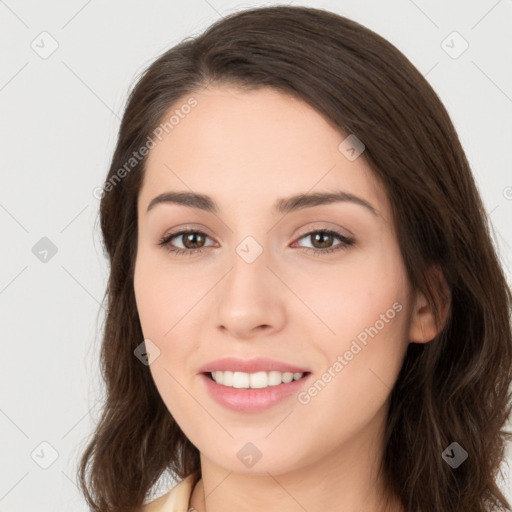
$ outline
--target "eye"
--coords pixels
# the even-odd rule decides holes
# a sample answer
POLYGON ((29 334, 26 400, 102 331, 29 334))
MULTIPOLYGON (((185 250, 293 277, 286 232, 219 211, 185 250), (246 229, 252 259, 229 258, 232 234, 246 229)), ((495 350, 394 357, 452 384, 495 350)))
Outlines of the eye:
MULTIPOLYGON (((168 252, 178 255, 190 255, 202 252, 205 247, 205 240, 209 238, 204 232, 191 229, 165 235, 159 240, 158 245, 166 248, 168 252), (171 243, 175 239, 181 239, 182 247, 177 247, 171 243)), ((355 240, 344 235, 336 231, 327 229, 319 229, 305 234, 298 239, 300 240, 310 238, 314 247, 310 247, 298 246, 306 251, 319 255, 343 250, 350 246, 354 245, 355 240), (332 242, 336 238, 341 241, 339 244, 332 246, 332 242)))
POLYGON ((327 229, 320 229, 304 234, 299 240, 310 238, 313 245, 313 247, 306 247, 300 246, 308 252, 318 255, 344 250, 348 247, 354 245, 355 240, 344 235, 336 231, 327 229), (332 246, 332 241, 337 238, 342 243, 332 246))
POLYGON ((176 254, 177 255, 189 255, 201 252, 205 246, 204 243, 205 238, 209 238, 206 234, 200 231, 190 229, 172 233, 161 238, 158 245, 165 247, 168 251, 176 254), (182 240, 183 248, 176 247, 171 245, 171 241, 176 238, 182 240))

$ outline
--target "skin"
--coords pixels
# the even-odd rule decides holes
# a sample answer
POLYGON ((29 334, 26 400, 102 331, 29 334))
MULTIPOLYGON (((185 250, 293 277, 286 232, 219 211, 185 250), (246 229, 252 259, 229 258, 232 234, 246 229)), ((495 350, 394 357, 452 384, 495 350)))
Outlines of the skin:
MULTIPOLYGON (((411 291, 393 225, 387 196, 362 155, 351 162, 337 147, 347 137, 308 104, 269 88, 247 91, 217 84, 194 94, 198 104, 150 152, 138 203, 138 247, 134 279, 135 295, 144 336, 157 345, 161 354, 149 367, 159 392, 178 425, 201 453, 202 480, 196 485, 189 505, 201 512, 337 510, 381 511, 387 490, 377 472, 383 449, 382 437, 391 389, 398 375, 409 340, 420 343, 429 341, 438 333, 423 295, 411 291), (372 325, 397 302, 403 307, 308 404, 301 404, 295 396, 263 412, 249 414, 226 410, 209 396, 198 373, 201 366, 217 358, 230 355, 246 358, 265 356, 309 368, 317 380, 347 349, 360 332, 372 325), (271 212, 275 200, 302 192, 350 191, 370 203, 379 215, 351 202, 336 202, 295 211, 284 215, 271 212), (218 215, 182 205, 164 203, 146 211, 151 199, 167 191, 193 191, 211 196, 221 208, 218 215), (205 246, 202 253, 179 256, 158 245, 161 236, 187 228, 198 229, 208 236, 187 246, 183 236, 175 237, 171 243, 180 248, 205 246), (332 254, 321 254, 321 247, 333 247, 343 243, 335 237, 322 246, 309 234, 324 227, 354 238, 356 243, 332 254), (239 257, 235 248, 248 236, 252 236, 264 250, 252 264, 239 257), (249 441, 263 454, 251 469, 243 465, 236 453, 249 441), (318 248, 317 256, 303 248, 318 248)), ((388 510, 403 510, 392 495, 388 510)))

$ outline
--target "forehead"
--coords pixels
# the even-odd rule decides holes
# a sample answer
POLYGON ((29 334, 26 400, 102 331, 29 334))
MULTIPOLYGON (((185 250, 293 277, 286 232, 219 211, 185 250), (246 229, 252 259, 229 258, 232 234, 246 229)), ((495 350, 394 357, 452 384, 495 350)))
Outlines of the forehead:
POLYGON ((150 151, 147 159, 143 186, 139 195, 139 206, 145 209, 153 197, 169 190, 201 192, 215 197, 217 204, 244 205, 251 200, 271 206, 275 198, 308 191, 343 190, 365 198, 387 217, 387 202, 384 192, 363 156, 351 161, 338 148, 347 136, 311 106, 296 98, 270 88, 262 88, 249 91, 227 86, 214 86, 190 95, 176 102, 163 117, 164 122, 178 111, 177 122, 173 124, 150 151), (194 108, 179 110, 192 96, 195 101, 194 108))

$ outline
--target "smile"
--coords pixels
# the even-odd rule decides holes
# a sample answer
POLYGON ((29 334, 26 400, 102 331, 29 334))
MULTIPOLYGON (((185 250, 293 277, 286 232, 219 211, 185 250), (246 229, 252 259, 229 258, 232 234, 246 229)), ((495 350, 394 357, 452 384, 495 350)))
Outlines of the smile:
POLYGON ((243 389, 260 389, 287 383, 298 380, 303 377, 304 373, 298 372, 298 373, 274 371, 267 372, 263 371, 252 373, 234 371, 215 371, 210 373, 211 378, 218 384, 228 387, 243 389))
POLYGON ((311 372, 297 373, 273 371, 268 372, 260 371, 253 373, 222 371, 205 372, 199 375, 207 393, 215 402, 225 408, 240 413, 258 413, 274 407, 297 395, 312 377, 311 372), (218 382, 214 379, 222 379, 223 383, 218 382))

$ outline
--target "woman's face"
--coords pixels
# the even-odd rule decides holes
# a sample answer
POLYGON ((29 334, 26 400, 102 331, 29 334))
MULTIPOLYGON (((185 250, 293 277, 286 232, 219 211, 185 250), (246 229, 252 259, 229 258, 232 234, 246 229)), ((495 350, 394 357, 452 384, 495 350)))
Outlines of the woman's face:
POLYGON ((149 368, 161 397, 184 433, 210 462, 231 471, 279 474, 336 457, 354 446, 364 450, 380 438, 386 415, 389 395, 401 367, 410 334, 411 296, 385 193, 356 147, 309 105, 269 88, 245 92, 235 88, 216 86, 192 95, 197 103, 186 98, 170 110, 179 112, 171 128, 151 150, 138 203, 138 243, 134 287, 139 315, 151 362, 149 368), (259 366, 238 366, 231 360, 223 366, 215 360, 230 357, 244 362, 262 358, 272 359, 259 366), (337 194, 337 200, 289 200, 298 195, 337 194), (235 387, 213 382, 203 367, 220 370, 216 377, 235 387), (161 194, 182 192, 186 205, 161 194), (288 383, 290 373, 304 373, 303 377, 288 383), (194 233, 170 237, 186 229, 194 233))

